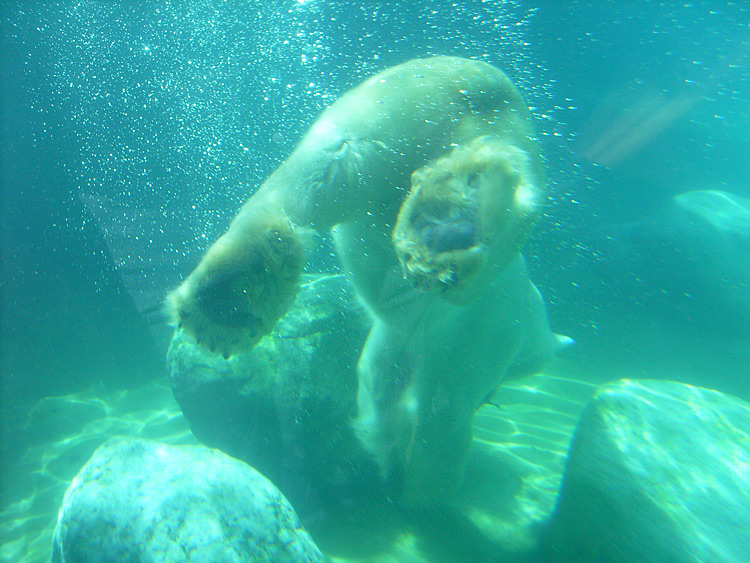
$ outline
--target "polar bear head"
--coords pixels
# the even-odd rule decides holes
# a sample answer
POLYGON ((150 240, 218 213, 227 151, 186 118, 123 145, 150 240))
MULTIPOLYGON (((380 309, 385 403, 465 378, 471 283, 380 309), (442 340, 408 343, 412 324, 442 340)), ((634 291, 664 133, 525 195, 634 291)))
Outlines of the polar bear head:
POLYGON ((541 193, 526 152, 495 137, 480 137, 415 171, 411 178, 412 187, 400 210, 392 237, 405 277, 414 287, 428 291, 441 291, 448 301, 462 303, 472 299, 506 266, 519 250, 539 215, 541 193))

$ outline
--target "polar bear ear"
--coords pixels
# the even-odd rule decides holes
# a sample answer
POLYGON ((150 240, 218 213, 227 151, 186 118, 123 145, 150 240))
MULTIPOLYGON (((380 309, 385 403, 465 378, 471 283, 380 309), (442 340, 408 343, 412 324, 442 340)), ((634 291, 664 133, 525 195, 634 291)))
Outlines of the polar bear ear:
POLYGON ((540 188, 526 152, 495 137, 482 136, 414 172, 412 176, 412 187, 400 210, 392 238, 405 277, 415 288, 440 291, 448 301, 462 303, 477 297, 487 283, 515 257, 540 213, 540 188))

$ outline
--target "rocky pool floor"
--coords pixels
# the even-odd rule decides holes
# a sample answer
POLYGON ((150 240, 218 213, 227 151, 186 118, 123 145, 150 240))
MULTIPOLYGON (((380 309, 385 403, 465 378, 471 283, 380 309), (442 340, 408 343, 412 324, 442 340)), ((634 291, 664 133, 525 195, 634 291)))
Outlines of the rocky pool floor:
MULTIPOLYGON (((51 540, 63 494, 72 479, 97 448, 110 437, 118 435, 146 438, 172 444, 197 444, 173 396, 167 380, 162 379, 133 390, 109 393, 96 389, 67 396, 47 398, 39 402, 28 414, 27 428, 30 439, 26 451, 18 460, 3 460, 4 487, 0 517, 0 562, 35 563, 49 560, 51 540)), ((597 386, 557 374, 558 369, 503 385, 476 415, 474 425, 475 446, 491 451, 505 482, 493 485, 498 494, 471 500, 477 508, 473 523, 506 544, 516 542, 521 550, 530 539, 525 532, 529 526, 544 519, 552 510, 559 485, 571 436, 580 413, 597 386), (493 518, 485 518, 484 505, 493 518)), ((403 539, 403 550, 410 550, 408 533, 403 539)), ((335 561, 356 561, 334 557, 335 561)))

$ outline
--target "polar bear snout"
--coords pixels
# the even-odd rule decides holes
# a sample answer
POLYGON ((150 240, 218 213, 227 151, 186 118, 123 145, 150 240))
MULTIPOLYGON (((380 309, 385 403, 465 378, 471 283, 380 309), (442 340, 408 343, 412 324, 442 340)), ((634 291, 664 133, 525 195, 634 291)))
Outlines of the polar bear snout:
POLYGON ((423 233, 423 239, 426 246, 436 252, 445 252, 457 250, 467 249, 475 245, 476 239, 476 226, 473 222, 464 221, 450 224, 434 224, 427 227, 423 233))
POLYGON ((464 205, 453 205, 447 202, 437 200, 414 208, 409 219, 415 242, 423 245, 432 252, 439 253, 468 249, 477 244, 479 239, 479 230, 477 214, 474 206, 465 205, 467 202, 462 202, 464 205))

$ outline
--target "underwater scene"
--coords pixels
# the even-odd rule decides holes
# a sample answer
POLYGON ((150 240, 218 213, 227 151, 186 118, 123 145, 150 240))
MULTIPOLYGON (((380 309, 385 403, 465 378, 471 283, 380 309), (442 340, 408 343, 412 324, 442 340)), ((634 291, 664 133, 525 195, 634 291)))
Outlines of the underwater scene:
POLYGON ((6 0, 0 4, 1 195, 0 312, 0 563, 156 562, 511 563, 741 563, 750 561, 750 6, 745 1, 487 0, 335 1, 331 0, 6 0))

